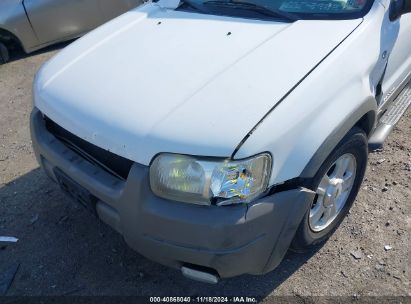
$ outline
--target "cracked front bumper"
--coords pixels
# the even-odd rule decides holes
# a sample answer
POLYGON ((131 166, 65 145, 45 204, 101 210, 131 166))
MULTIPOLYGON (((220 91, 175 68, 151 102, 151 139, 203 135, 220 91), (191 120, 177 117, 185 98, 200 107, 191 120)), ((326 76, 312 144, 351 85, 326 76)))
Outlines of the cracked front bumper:
POLYGON ((255 274, 262 274, 272 270, 280 263, 288 248, 296 231, 314 196, 312 191, 301 188, 277 193, 260 199, 248 205, 222 206, 201 206, 167 200, 157 197, 151 192, 149 184, 149 167, 134 163, 126 180, 121 180, 83 158, 48 132, 42 114, 35 108, 31 116, 31 131, 34 150, 40 165, 53 180, 57 182, 56 168, 89 192, 96 200, 95 207, 99 218, 123 235, 127 243, 138 252, 150 259, 178 269, 187 264, 206 267, 215 270, 221 278, 230 277, 246 273, 255 274))

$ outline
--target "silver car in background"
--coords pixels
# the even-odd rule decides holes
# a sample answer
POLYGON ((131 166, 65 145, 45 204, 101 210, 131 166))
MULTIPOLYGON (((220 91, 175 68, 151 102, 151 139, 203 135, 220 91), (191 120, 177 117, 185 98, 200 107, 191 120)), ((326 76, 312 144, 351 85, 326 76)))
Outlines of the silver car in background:
POLYGON ((8 61, 11 49, 16 46, 22 47, 26 54, 55 43, 76 38, 109 20, 121 14, 142 3, 142 0, 0 0, 0 64, 8 61))

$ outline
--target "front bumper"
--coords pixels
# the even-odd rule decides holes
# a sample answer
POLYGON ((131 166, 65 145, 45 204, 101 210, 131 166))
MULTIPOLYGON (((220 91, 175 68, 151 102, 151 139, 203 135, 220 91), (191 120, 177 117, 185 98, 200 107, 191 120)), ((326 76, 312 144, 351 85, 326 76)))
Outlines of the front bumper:
POLYGON ((310 204, 315 193, 303 188, 277 193, 258 200, 248 205, 240 205, 219 207, 215 206, 201 206, 165 200, 156 196, 151 192, 149 184, 149 167, 134 163, 126 181, 121 180, 83 158, 54 137, 46 128, 43 117, 39 110, 34 109, 31 116, 31 132, 34 151, 41 166, 53 180, 57 181, 54 168, 58 168, 97 198, 96 209, 99 217, 123 235, 129 246, 148 258, 171 267, 180 268, 184 265, 202 266, 215 270, 221 278, 230 277, 246 273, 261 274, 271 271, 280 263, 288 248, 297 228, 310 204))

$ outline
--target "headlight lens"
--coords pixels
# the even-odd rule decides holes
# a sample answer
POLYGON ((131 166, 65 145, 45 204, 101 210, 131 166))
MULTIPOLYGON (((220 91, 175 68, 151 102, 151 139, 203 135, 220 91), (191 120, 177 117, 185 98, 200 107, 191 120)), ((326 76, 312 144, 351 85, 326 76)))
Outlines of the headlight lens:
POLYGON ((152 191, 157 195, 164 198, 191 203, 209 205, 213 199, 219 205, 249 202, 266 190, 270 175, 272 161, 269 153, 263 153, 251 158, 240 160, 218 160, 207 158, 199 158, 183 155, 165 153, 157 156, 154 160, 150 168, 150 182, 152 191))

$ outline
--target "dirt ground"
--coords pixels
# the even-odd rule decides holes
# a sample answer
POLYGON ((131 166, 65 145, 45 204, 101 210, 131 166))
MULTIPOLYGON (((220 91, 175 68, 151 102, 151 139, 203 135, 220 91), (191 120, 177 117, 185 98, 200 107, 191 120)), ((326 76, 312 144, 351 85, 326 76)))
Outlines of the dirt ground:
POLYGON ((31 86, 33 77, 39 66, 57 52, 58 48, 19 58, 0 67, 0 236, 14 236, 20 240, 16 243, 0 243, 0 292, 9 295, 154 295, 158 296, 181 295, 189 296, 204 295, 250 295, 265 298, 275 295, 325 296, 392 296, 396 295, 411 296, 411 187, 411 112, 408 111, 387 141, 383 152, 371 154, 367 174, 358 198, 349 215, 329 241, 317 253, 300 255, 290 253, 277 269, 264 276, 247 275, 222 281, 217 285, 201 284, 184 278, 178 271, 166 268, 146 259, 127 247, 121 236, 71 201, 46 176, 39 168, 32 151, 29 133, 29 114, 32 106, 31 97, 31 86), (15 273, 13 282, 8 289, 7 279, 15 273))

